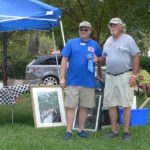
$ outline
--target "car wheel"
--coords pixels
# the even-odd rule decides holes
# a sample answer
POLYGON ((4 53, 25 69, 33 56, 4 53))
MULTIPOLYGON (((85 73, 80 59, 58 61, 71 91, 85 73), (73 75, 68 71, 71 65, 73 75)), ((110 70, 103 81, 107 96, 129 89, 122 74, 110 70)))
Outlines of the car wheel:
POLYGON ((43 81, 44 85, 58 85, 58 81, 56 77, 50 76, 46 77, 43 81))

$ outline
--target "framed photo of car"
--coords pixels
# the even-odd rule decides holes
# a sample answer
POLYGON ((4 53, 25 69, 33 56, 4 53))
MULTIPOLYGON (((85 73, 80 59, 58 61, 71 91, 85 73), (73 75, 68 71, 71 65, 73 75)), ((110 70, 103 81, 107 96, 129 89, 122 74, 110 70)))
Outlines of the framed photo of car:
POLYGON ((32 105, 33 111, 34 123, 36 128, 48 127, 61 126, 66 126, 66 120, 64 104, 64 93, 63 89, 59 86, 31 86, 32 105))
MULTIPOLYGON (((92 108, 88 109, 87 118, 87 120, 85 124, 85 129, 83 130, 93 131, 97 131, 99 128, 100 116, 102 105, 102 95, 97 95, 95 96, 96 100, 96 104, 94 108, 92 108)), ((73 128, 74 130, 78 130, 79 128, 79 122, 78 120, 79 116, 78 118, 79 114, 79 106, 76 110, 75 121, 74 119, 73 128)))

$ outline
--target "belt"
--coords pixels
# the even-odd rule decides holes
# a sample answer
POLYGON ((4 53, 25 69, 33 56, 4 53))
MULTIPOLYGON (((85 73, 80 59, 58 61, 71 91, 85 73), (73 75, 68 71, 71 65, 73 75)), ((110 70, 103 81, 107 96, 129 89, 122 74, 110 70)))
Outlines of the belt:
POLYGON ((123 74, 127 72, 129 72, 133 70, 131 69, 127 70, 127 71, 116 74, 112 74, 108 72, 106 73, 114 76, 115 76, 123 74))

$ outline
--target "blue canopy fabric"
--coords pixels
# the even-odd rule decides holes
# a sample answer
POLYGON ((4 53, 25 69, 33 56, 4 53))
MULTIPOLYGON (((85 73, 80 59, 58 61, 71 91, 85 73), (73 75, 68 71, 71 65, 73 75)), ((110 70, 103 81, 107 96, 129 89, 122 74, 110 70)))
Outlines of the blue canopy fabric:
POLYGON ((56 27, 59 23, 60 20, 62 16, 60 9, 46 4, 37 0, 0 0, 0 31, 7 32, 7 31, 26 30, 38 30, 47 29, 52 27, 56 27))

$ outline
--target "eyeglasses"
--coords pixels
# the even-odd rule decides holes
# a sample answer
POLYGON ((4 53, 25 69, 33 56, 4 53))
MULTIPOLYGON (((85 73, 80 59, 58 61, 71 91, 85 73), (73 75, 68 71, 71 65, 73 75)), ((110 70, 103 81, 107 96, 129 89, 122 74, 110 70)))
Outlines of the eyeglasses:
POLYGON ((88 29, 80 29, 82 28, 78 29, 81 31, 85 31, 86 32, 90 30, 88 29))

